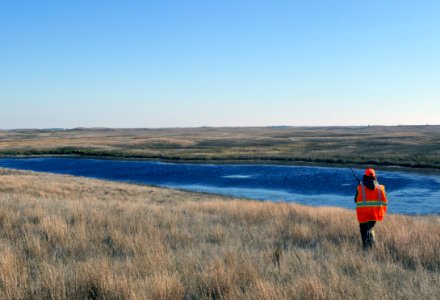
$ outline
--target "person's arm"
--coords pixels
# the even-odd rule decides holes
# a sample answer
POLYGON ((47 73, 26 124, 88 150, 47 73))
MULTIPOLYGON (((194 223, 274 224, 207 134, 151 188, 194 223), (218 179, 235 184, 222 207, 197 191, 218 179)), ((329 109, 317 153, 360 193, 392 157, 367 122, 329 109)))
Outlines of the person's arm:
POLYGON ((384 184, 383 186, 382 184, 382 188, 384 199, 387 203, 388 201, 387 194, 386 193, 384 184))
POLYGON ((354 199, 355 204, 357 202, 358 194, 358 189, 356 189, 356 193, 354 199))

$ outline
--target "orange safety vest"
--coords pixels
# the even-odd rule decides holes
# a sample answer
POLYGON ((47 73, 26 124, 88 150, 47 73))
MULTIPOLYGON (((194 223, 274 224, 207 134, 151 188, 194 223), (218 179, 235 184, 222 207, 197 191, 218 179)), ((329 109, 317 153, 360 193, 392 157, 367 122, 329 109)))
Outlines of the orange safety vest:
POLYGON ((370 221, 382 221, 387 209, 387 199, 384 186, 378 184, 373 191, 360 184, 357 188, 356 211, 359 223, 364 223, 370 221))

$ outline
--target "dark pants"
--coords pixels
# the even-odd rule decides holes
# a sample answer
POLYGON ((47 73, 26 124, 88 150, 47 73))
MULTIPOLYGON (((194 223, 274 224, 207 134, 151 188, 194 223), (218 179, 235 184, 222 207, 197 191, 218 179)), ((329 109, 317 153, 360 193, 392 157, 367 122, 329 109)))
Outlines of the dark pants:
POLYGON ((368 221, 370 222, 360 223, 360 230, 362 239, 363 247, 366 251, 367 250, 373 246, 374 246, 375 242, 374 227, 376 223, 376 221, 368 221))

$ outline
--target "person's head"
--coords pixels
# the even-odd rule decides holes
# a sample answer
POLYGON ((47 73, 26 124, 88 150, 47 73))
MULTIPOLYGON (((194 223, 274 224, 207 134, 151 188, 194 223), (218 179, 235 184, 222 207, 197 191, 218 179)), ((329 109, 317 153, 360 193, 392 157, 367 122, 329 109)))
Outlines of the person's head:
POLYGON ((374 169, 372 168, 367 168, 365 171, 365 173, 363 179, 364 181, 369 180, 377 180, 376 173, 374 169))

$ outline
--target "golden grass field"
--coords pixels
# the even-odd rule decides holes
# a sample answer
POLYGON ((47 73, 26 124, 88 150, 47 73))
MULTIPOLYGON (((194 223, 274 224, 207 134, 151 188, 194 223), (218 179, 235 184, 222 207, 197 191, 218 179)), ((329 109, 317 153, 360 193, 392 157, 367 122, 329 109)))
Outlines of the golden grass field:
POLYGON ((296 164, 366 165, 381 166, 394 166, 423 169, 440 170, 440 126, 361 126, 357 127, 288 127, 194 128, 134 129, 98 129, 100 128, 61 130, 18 130, 0 131, 0 156, 71 155, 116 158, 157 159, 176 161, 261 162, 296 164))
POLYGON ((338 208, 310 207, 293 204, 251 201, 151 187, 65 176, 0 169, 0 299, 438 299, 440 292, 440 216, 417 217, 390 215, 375 227, 379 243, 374 250, 367 252, 362 251, 358 226, 354 211, 338 208))

